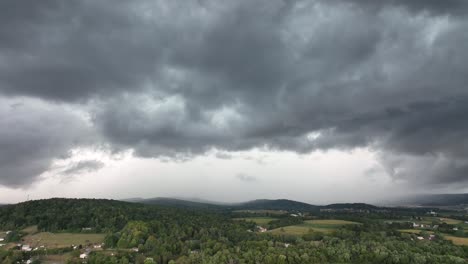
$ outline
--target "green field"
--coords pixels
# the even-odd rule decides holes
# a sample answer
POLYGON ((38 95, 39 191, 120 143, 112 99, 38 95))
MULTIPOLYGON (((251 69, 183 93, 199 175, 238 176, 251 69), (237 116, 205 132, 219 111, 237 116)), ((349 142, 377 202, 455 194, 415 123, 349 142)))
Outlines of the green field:
POLYGON ((267 217, 248 217, 244 218, 235 218, 232 220, 241 220, 250 221, 254 222, 259 225, 265 225, 274 220, 277 220, 277 218, 267 217))
MULTIPOLYGON (((456 245, 468 245, 468 238, 462 237, 458 237, 450 235, 444 234, 442 234, 446 240, 450 240, 456 245)), ((429 234, 433 234, 435 232, 431 231, 420 230, 414 229, 404 229, 398 231, 405 233, 419 234, 422 232, 420 231, 424 231, 429 234)))
POLYGON ((29 234, 37 233, 38 231, 38 230, 37 226, 30 226, 28 227, 27 227, 21 230, 23 232, 29 234))
POLYGON ((283 215, 288 213, 287 211, 281 210, 236 210, 232 212, 235 213, 241 213, 258 214, 264 214, 279 215, 283 215))
POLYGON ((27 244, 33 247, 45 246, 47 248, 56 248, 67 247, 73 245, 82 245, 100 243, 104 241, 105 234, 97 234, 63 233, 57 233, 41 232, 35 234, 24 236, 24 244, 27 244))
POLYGON ((329 233, 334 231, 340 227, 344 225, 356 224, 360 224, 360 223, 342 220, 328 219, 326 220, 310 220, 306 221, 302 224, 290 226, 274 229, 268 232, 275 234, 298 235, 303 235, 308 233, 312 231, 318 232, 329 233))
POLYGON ((433 234, 434 233, 433 231, 429 231, 418 229, 400 229, 402 230, 397 230, 403 233, 419 234, 423 231, 429 234, 433 234))
POLYGON ((462 245, 467 246, 468 244, 468 238, 462 237, 457 237, 449 235, 444 235, 444 238, 448 240, 450 240, 456 245, 462 245))
POLYGON ((463 222, 463 221, 455 219, 447 218, 440 218, 442 221, 448 224, 455 225, 462 224, 463 222))

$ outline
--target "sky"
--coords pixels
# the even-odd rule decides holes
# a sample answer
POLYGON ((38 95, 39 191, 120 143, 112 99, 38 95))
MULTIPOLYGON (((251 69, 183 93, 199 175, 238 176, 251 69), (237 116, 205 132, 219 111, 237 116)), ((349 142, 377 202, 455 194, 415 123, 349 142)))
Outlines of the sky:
POLYGON ((417 193, 451 193, 468 191, 468 14, 468 2, 464 0, 308 0, 257 0, 221 1, 215 0, 171 1, 146 0, 130 1, 62 1, 56 0, 28 1, 5 0, 0 2, 0 204, 52 197, 87 197, 121 199, 135 197, 173 197, 235 202, 263 198, 285 198, 320 204, 339 202, 379 202, 417 193))

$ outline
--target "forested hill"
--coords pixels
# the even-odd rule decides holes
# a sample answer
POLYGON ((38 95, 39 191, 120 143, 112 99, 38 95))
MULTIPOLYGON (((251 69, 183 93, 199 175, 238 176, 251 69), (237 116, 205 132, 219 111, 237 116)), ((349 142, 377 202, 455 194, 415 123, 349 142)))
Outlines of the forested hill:
POLYGON ((297 211, 318 211, 320 207, 313 205, 296 201, 284 199, 272 200, 263 199, 251 201, 234 206, 234 208, 245 210, 276 210, 297 211))
POLYGON ((192 215, 203 214, 203 211, 197 212, 193 210, 181 212, 180 209, 133 203, 112 200, 96 199, 70 199, 55 198, 51 199, 30 201, 12 205, 8 205, 0 207, 0 227, 7 229, 15 229, 32 225, 38 225, 39 230, 50 231, 64 230, 73 231, 81 231, 82 228, 87 227, 92 228, 95 232, 113 231, 122 229, 127 222, 135 220, 146 221, 157 219, 169 219, 176 222, 180 219, 182 213, 186 215, 188 213, 192 215))
POLYGON ((375 210, 380 208, 378 207, 373 205, 362 203, 335 203, 337 204, 332 204, 320 207, 323 209, 345 209, 364 210, 375 210))
POLYGON ((265 199, 261 199, 240 203, 236 203, 228 204, 204 202, 170 198, 159 198, 141 199, 136 198, 127 200, 136 203, 146 204, 182 208, 200 208, 204 209, 227 210, 273 210, 296 211, 305 211, 309 212, 318 211, 320 207, 318 206, 296 201, 284 199, 271 200, 265 199))
POLYGON ((191 208, 212 209, 223 209, 223 206, 216 204, 211 204, 211 203, 191 201, 180 199, 171 198, 157 197, 159 198, 139 199, 128 199, 129 202, 145 204, 152 205, 166 206, 170 207, 185 208, 191 208))

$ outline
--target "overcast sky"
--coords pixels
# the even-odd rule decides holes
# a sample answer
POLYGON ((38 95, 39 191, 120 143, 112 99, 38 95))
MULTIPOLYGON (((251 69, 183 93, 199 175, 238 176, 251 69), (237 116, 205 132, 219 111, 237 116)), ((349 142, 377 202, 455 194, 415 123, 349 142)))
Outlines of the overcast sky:
POLYGON ((424 192, 464 192, 468 189, 468 1, 462 0, 284 0, 104 1, 87 0, 75 1, 44 0, 32 1, 5 0, 0 2, 0 203, 51 197, 91 197, 118 198, 167 196, 229 201, 241 201, 258 198, 289 198, 318 204, 333 202, 382 201, 396 196, 424 192))

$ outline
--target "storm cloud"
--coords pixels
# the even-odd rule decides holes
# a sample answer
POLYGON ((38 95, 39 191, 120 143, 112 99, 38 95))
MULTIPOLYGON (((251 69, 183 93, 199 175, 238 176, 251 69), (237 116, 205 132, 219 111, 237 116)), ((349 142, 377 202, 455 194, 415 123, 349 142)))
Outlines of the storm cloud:
POLYGON ((113 151, 133 150, 134 155, 142 157, 192 157, 216 149, 229 152, 259 148, 306 153, 316 150, 368 148, 380 153, 382 167, 396 180, 433 185, 466 183, 468 168, 468 124, 465 119, 468 105, 468 19, 463 16, 468 8, 465 0, 439 1, 360 1, 356 0, 314 1, 261 0, 257 1, 84 1, 68 2, 48 0, 29 3, 11 0, 0 3, 0 92, 5 101, 20 96, 49 103, 52 110, 36 111, 32 103, 26 105, 28 115, 3 106, 1 116, 0 148, 0 184, 16 187, 26 184, 48 169, 51 161, 65 155, 72 148, 86 144, 103 144, 113 151), (89 125, 74 114, 61 111, 64 106, 90 115, 89 125))

